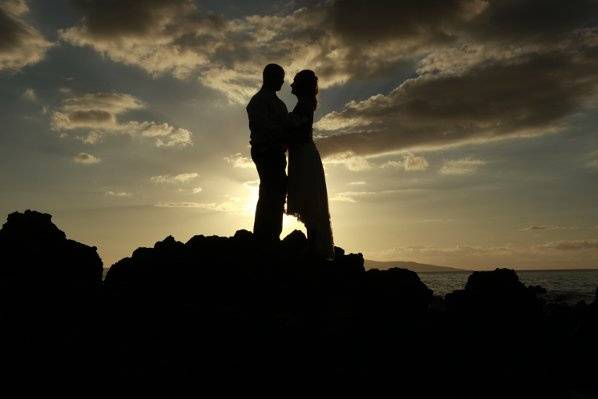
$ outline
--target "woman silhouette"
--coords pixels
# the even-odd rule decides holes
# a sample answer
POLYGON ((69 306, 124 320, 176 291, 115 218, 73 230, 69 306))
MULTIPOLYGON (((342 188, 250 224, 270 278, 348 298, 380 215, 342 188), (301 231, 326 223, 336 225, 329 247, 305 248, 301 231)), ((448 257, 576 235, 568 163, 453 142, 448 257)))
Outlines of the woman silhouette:
POLYGON ((330 260, 334 258, 334 248, 328 201, 327 189, 322 161, 313 139, 313 115, 317 106, 318 80, 314 72, 310 70, 302 70, 296 75, 292 84, 292 92, 298 99, 297 104, 291 113, 292 128, 289 149, 287 202, 287 214, 296 216, 306 227, 310 252, 317 257, 330 260))

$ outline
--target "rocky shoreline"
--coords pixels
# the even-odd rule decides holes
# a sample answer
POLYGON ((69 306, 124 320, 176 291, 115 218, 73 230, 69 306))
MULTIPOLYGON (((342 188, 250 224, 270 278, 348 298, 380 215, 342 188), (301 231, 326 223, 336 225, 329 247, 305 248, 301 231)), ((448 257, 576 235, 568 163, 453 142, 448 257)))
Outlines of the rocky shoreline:
POLYGON ((547 302, 542 298, 543 287, 524 285, 512 269, 471 273, 465 287, 439 298, 413 272, 401 268, 365 270, 362 254, 346 254, 338 247, 335 262, 318 262, 306 256, 306 239, 299 230, 289 234, 277 248, 260 248, 249 231, 238 231, 233 237, 195 236, 184 244, 169 236, 151 248, 137 248, 131 256, 114 263, 102 282, 102 263, 95 248, 67 239, 46 214, 30 211, 11 213, 0 231, 0 311, 7 375, 63 375, 92 381, 100 371, 104 379, 178 380, 227 388, 240 384, 264 390, 275 382, 291 388, 317 384, 392 385, 397 393, 415 392, 420 397, 590 397, 598 393, 598 299, 573 305, 547 302))

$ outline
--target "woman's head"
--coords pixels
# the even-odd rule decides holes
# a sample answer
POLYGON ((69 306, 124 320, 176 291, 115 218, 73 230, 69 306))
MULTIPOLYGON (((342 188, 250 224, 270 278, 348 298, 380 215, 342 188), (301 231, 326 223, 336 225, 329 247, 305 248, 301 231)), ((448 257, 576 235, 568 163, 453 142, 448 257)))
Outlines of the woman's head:
POLYGON ((292 93, 299 97, 313 98, 314 100, 318 92, 318 78, 312 70, 303 70, 295 75, 293 83, 291 85, 292 89, 292 93))

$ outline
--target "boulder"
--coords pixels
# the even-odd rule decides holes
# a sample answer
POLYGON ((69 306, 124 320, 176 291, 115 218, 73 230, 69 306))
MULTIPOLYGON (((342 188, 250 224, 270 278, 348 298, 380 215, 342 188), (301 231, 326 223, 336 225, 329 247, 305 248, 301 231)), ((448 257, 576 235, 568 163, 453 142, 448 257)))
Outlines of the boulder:
POLYGON ((85 289, 91 289, 98 286, 101 282, 102 270, 102 262, 97 253, 97 248, 80 243, 66 238, 66 234, 51 222, 51 215, 28 210, 23 213, 15 212, 9 215, 0 232, 0 252, 2 256, 2 262, 0 266, 0 279, 11 279, 14 284, 20 283, 26 285, 34 281, 53 288, 58 293, 67 287, 85 289))

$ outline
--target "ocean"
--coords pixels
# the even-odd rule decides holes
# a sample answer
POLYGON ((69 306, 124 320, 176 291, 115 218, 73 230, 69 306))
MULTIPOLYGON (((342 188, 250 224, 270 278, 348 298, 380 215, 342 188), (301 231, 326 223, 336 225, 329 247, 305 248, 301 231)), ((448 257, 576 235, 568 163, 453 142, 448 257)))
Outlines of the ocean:
MULTIPOLYGON (((523 283, 527 285, 538 285, 543 287, 547 290, 546 299, 549 301, 556 301, 574 304, 579 301, 583 300, 589 303, 593 301, 598 284, 598 270, 544 270, 540 271, 517 271, 518 276, 523 283)), ((463 289, 471 272, 418 272, 420 278, 429 288, 433 290, 435 295, 444 295, 457 289, 463 289)))

